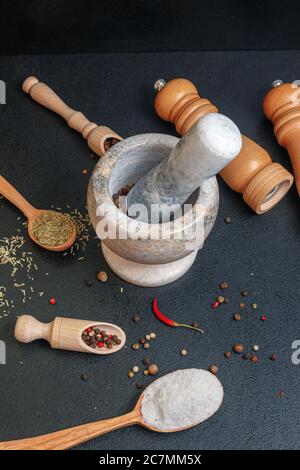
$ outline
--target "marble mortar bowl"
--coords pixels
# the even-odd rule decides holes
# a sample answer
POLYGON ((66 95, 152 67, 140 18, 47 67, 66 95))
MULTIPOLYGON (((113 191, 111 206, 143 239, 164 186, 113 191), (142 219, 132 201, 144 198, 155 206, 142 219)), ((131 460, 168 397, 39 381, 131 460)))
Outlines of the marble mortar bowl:
POLYGON ((179 139, 172 136, 160 134, 141 134, 126 139, 110 148, 98 162, 89 181, 87 200, 89 215, 93 227, 101 241, 101 245, 104 257, 110 268, 120 277, 126 281, 136 285, 148 287, 159 286, 170 283, 178 279, 189 270, 193 263, 199 250, 213 227, 217 214, 219 202, 219 196, 218 185, 215 177, 210 178, 196 191, 191 211, 173 221, 160 224, 150 224, 132 219, 116 207, 112 196, 121 188, 126 186, 129 182, 134 183, 163 159, 167 157, 179 139), (99 225, 113 228, 112 233, 105 237, 99 233, 99 225), (166 240, 162 234, 167 232, 171 235, 166 240), (151 231, 156 234, 154 238, 149 235, 151 231))

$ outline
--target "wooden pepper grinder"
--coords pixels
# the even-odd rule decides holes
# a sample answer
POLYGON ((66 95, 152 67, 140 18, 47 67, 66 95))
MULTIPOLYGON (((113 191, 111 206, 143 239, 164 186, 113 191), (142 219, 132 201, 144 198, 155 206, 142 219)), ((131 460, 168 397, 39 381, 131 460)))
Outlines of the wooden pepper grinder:
MULTIPOLYGON (((243 194, 244 201, 258 214, 266 212, 276 205, 285 195, 293 183, 293 176, 278 163, 273 163, 268 153, 254 141, 242 135, 242 151, 219 173, 224 181, 234 190, 243 194)), ((177 131, 181 135, 186 133, 195 123, 208 113, 218 113, 218 108, 205 98, 200 97, 194 84, 188 80, 179 78, 166 82, 161 78, 154 84, 157 91, 155 101, 155 110, 162 119, 174 123, 177 131)))
POLYGON ((88 120, 82 113, 71 108, 65 103, 61 99, 52 89, 45 84, 41 82, 34 76, 29 76, 24 82, 22 87, 24 92, 30 94, 31 98, 43 106, 63 117, 71 128, 77 130, 87 141, 88 145, 94 153, 101 157, 108 149, 111 145, 123 139, 121 137, 108 127, 98 125, 88 120))
POLYGON ((69 318, 57 317, 50 323, 43 323, 29 315, 23 315, 18 318, 15 327, 15 337, 19 342, 28 343, 38 339, 44 339, 48 341, 53 349, 59 349, 82 352, 105 355, 119 351, 124 345, 126 341, 126 336, 123 330, 119 327, 113 324, 94 321, 82 320, 69 318), (120 344, 116 344, 110 349, 106 347, 97 348, 93 348, 87 344, 82 338, 82 333, 88 329, 92 329, 93 326, 101 330, 105 330, 107 335, 115 335, 121 340, 120 344))
POLYGON ((284 83, 280 80, 275 80, 272 84, 272 89, 266 95, 263 102, 263 110, 267 118, 273 122, 274 126, 274 133, 277 139, 278 143, 288 151, 293 167, 297 190, 300 197, 300 87, 295 83, 284 83))

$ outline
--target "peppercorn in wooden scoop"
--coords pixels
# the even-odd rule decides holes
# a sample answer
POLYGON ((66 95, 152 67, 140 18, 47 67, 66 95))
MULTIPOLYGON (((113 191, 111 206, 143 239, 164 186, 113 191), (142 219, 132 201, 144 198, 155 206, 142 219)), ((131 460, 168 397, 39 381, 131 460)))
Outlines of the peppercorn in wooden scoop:
POLYGON ((28 220, 28 233, 33 242, 45 249, 57 252, 69 249, 74 243, 76 239, 76 226, 72 219, 69 215, 50 210, 42 210, 34 208, 4 177, 0 176, 0 193, 7 199, 24 213, 28 220))
POLYGON ((28 343, 38 339, 44 339, 48 341, 53 349, 58 349, 89 353, 104 355, 111 354, 120 350, 124 345, 126 341, 126 336, 124 331, 118 326, 108 323, 70 318, 56 317, 51 323, 43 323, 29 315, 23 315, 18 318, 15 328, 15 337, 19 342, 28 343))
POLYGON ((222 403, 224 394, 221 382, 210 372, 196 368, 177 370, 154 381, 146 388, 140 397, 133 411, 122 416, 82 425, 62 430, 49 434, 36 437, 5 442, 0 442, 0 450, 62 450, 70 448, 112 431, 133 425, 138 425, 153 431, 166 433, 186 430, 203 422, 217 412, 222 403))

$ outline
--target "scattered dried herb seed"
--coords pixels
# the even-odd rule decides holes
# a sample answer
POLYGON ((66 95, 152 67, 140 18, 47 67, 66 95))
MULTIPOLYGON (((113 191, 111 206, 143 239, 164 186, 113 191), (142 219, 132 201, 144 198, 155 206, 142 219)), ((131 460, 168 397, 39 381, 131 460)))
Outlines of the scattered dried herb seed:
POLYGON ((88 375, 86 373, 82 373, 80 376, 81 380, 86 381, 88 380, 88 375))
POLYGON ((278 358, 279 357, 275 354, 273 354, 269 356, 269 359, 272 361, 276 361, 278 358))
POLYGON ((187 350, 186 349, 182 349, 180 352, 181 356, 186 356, 187 354, 187 350))
POLYGON ((227 358, 231 358, 232 354, 230 351, 226 351, 224 354, 225 357, 227 358))
POLYGON ((253 363, 257 363, 258 361, 258 357, 256 355, 252 355, 251 358, 251 362, 253 363))
POLYGON ((250 359, 250 354, 249 353, 245 353, 242 355, 243 359, 248 360, 250 359))
POLYGON ((230 217, 226 217, 225 216, 224 221, 226 224, 230 224, 231 222, 231 218, 230 217))
POLYGON ((241 319, 241 318, 240 314, 235 314, 233 318, 234 318, 235 321, 240 321, 241 319))
POLYGON ((246 297, 250 294, 249 293, 247 290, 243 290, 241 293, 241 296, 246 297))
POLYGON ((144 357, 142 361, 144 365, 150 365, 151 363, 151 361, 149 357, 144 357))

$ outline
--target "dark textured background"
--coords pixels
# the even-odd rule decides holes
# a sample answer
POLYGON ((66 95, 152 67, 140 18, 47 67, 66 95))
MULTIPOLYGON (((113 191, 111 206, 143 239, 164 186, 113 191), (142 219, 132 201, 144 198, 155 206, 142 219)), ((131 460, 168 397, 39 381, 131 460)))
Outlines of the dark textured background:
POLYGON ((128 0, 0 0, 0 53, 9 54, 79 53, 104 52, 165 51, 256 49, 260 50, 281 49, 299 49, 300 4, 298 0, 128 0))
MULTIPOLYGON (((0 439, 4 440, 41 434, 94 420, 116 416, 131 409, 139 394, 134 385, 139 380, 149 384, 150 378, 129 380, 126 372, 135 364, 141 366, 142 351, 135 352, 130 349, 131 343, 149 331, 156 331, 157 339, 151 343, 150 356, 159 366, 160 375, 184 367, 207 367, 214 362, 220 367, 219 376, 225 388, 224 404, 216 416, 193 430, 172 435, 161 435, 137 428, 124 429, 82 445, 80 449, 235 449, 298 448, 300 439, 299 408, 300 401, 299 368, 291 363, 291 343, 300 336, 299 304, 299 200, 294 187, 280 204, 265 215, 257 216, 244 204, 240 195, 233 192, 220 180, 220 211, 214 228, 192 269, 179 281, 161 288, 145 289, 129 285, 117 278, 105 265, 96 240, 92 240, 83 260, 69 259, 31 247, 39 268, 34 290, 45 290, 44 298, 34 297, 25 307, 15 295, 16 309, 0 322, 0 338, 7 343, 7 365, 0 366, 0 439), (127 348, 109 357, 99 357, 50 349, 46 342, 19 344, 12 337, 16 316, 26 312, 48 322, 58 315, 115 322, 124 328, 128 336, 127 348), (207 331, 202 336, 187 330, 171 329, 159 323, 153 316, 150 305, 154 294, 158 297, 161 308, 175 318, 187 322, 198 321, 207 331), (254 365, 236 356, 228 361, 222 355, 238 340, 249 347, 256 342, 260 347, 260 362, 254 365), (256 311, 246 308, 241 322, 234 322, 231 317, 238 309, 241 289, 253 291, 246 304, 256 301, 260 308, 256 311), (214 312, 209 304, 219 292, 218 285, 224 279, 230 283, 230 303, 214 312), (84 280, 94 278, 102 268, 110 275, 107 284, 94 283, 92 288, 85 287, 84 280), (133 313, 139 313, 143 319, 135 326, 130 320, 133 313), (280 356, 277 362, 268 361, 268 355, 274 352, 280 356), (185 359, 178 354, 183 346, 190 352, 185 359), (56 296, 57 306, 49 306, 49 296, 56 296), (233 223, 227 226, 223 221, 224 216, 231 216, 233 223), (80 380, 81 372, 89 374, 88 383, 80 380), (259 318, 263 313, 269 318, 264 324, 259 318), (285 390, 285 398, 277 397, 280 390, 285 390)), ((159 120, 153 112, 153 81, 162 76, 168 79, 180 76, 188 77, 196 83, 202 96, 208 97, 247 134, 270 151, 274 160, 290 168, 287 153, 277 145, 272 132, 272 125, 262 116, 261 101, 272 80, 279 77, 287 81, 299 78, 300 52, 195 52, 189 53, 76 55, 4 57, 0 59, 1 79, 7 82, 7 105, 0 107, 0 172, 37 206, 47 208, 51 203, 61 207, 67 203, 84 211, 88 178, 80 174, 83 167, 91 170, 96 163, 89 158, 90 151, 81 136, 70 130, 60 118, 36 104, 21 91, 21 82, 30 74, 35 74, 55 89, 61 96, 96 122, 110 126, 123 136, 147 132, 175 133, 172 126, 159 120)), ((8 236, 17 231, 19 212, 6 201, 0 200, 0 236, 8 236)), ((8 271, 0 265, 0 284, 9 285, 8 271)))

